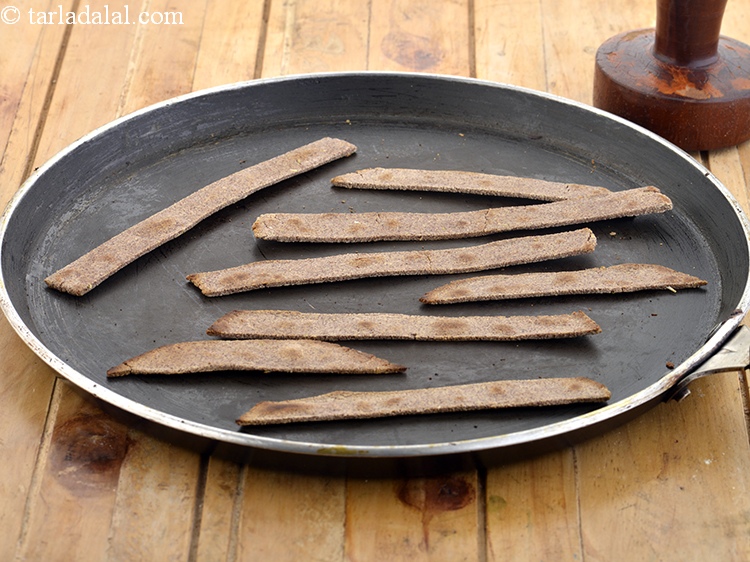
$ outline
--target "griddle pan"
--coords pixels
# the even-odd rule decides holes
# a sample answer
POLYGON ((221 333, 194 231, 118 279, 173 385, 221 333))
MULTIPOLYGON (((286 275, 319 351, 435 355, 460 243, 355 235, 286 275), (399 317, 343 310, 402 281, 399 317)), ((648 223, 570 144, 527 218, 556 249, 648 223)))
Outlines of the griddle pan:
POLYGON ((296 76, 247 82, 194 93, 137 112, 91 133, 49 161, 22 186, 3 217, 0 250, 2 308, 13 326, 34 352, 72 383, 111 406, 148 421, 220 443, 287 453, 373 457, 409 457, 506 449, 600 431, 658 402, 733 335, 748 307, 748 223, 736 201, 710 173, 688 155, 646 130, 590 107, 539 92, 472 79, 416 74, 367 72, 296 76), (219 269, 258 260, 322 256, 341 252, 452 247, 529 234, 520 232, 472 240, 433 242, 393 242, 349 245, 272 243, 253 239, 251 223, 265 212, 459 211, 532 202, 456 194, 358 191, 331 187, 331 177, 368 166, 466 170, 599 185, 615 191, 654 184, 674 200, 674 210, 664 214, 590 224, 599 241, 590 255, 506 269, 506 273, 562 270, 636 262, 659 263, 706 279, 709 285, 699 290, 546 298, 427 307, 417 300, 425 292, 459 276, 414 276, 270 289, 207 299, 184 279, 189 273, 219 269), (105 378, 106 370, 128 358, 167 343, 208 338, 204 330, 223 313, 242 308, 330 312, 396 312, 418 314, 554 314, 583 310, 602 326, 602 334, 567 340, 504 343, 352 342, 347 345, 408 366, 406 374, 379 376, 322 376, 229 372, 175 376, 105 378), (613 398, 606 404, 284 425, 239 429, 234 420, 258 401, 303 397, 338 390, 394 390, 495 380, 586 375, 609 386, 613 398), (265 189, 213 216, 184 235, 129 265, 83 298, 48 290, 43 278, 120 231, 216 179, 324 136, 340 137, 358 146, 356 155, 265 189))

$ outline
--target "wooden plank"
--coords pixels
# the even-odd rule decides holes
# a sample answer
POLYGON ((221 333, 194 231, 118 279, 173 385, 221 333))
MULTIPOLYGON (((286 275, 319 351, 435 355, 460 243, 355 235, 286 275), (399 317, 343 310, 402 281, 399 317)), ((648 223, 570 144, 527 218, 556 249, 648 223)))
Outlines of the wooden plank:
POLYGON ((209 458, 202 504, 199 534, 196 540, 196 560, 234 560, 236 556, 239 510, 245 479, 245 468, 234 462, 214 456, 209 458))
POLYGON ((523 0, 475 0, 475 21, 476 77, 544 91, 547 86, 543 41, 541 35, 543 23, 540 3, 523 0))
MULTIPOLYGON (((172 98, 191 91, 198 50, 205 13, 205 4, 199 2, 179 3, 179 11, 175 7, 175 3, 169 0, 150 0, 144 8, 150 14, 168 14, 178 12, 182 24, 138 24, 132 53, 128 63, 128 70, 118 106, 117 115, 124 115, 151 104, 172 98)), ((160 21, 162 16, 158 16, 156 21, 160 21)))
POLYGON ((476 470, 437 476, 410 478, 402 481, 386 479, 350 479, 347 488, 347 518, 346 551, 348 560, 420 561, 424 560, 453 562, 481 560, 484 554, 484 545, 480 545, 478 530, 480 526, 480 508, 478 479, 476 470))
MULTIPOLYGON (((62 25, 28 25, 25 19, 12 26, 4 26, 3 36, 8 45, 14 45, 14 49, 4 49, 0 59, 0 66, 3 70, 3 82, 7 88, 0 103, 0 185, 0 203, 3 207, 21 184, 31 167, 28 158, 33 157, 36 150, 36 133, 46 114, 47 97, 54 88, 54 78, 58 63, 58 57, 65 52, 67 27, 62 25)), ((69 10, 74 0, 68 0, 62 3, 56 2, 54 6, 60 6, 65 10, 69 10)), ((45 8, 51 9, 53 4, 51 0, 45 8)))
POLYGON ((132 430, 128 433, 130 441, 126 460, 121 467, 116 496, 109 532, 106 538, 108 547, 104 554, 99 553, 91 560, 188 560, 192 546, 200 466, 198 454, 166 442, 158 440, 140 431, 132 430))
MULTIPOLYGON (((3 49, 0 53, 0 67, 3 73, 3 89, 0 98, 0 160, 2 160, 12 131, 14 122, 19 118, 18 109, 24 101, 29 104, 35 99, 44 98, 58 53, 64 32, 63 26, 42 26, 29 24, 26 11, 8 12, 4 17, 19 17, 17 24, 3 24, 3 43, 16 47, 3 49), (30 96, 29 88, 35 80, 40 87, 35 96, 30 96), (44 69, 33 66, 44 63, 44 69)), ((36 114, 22 116, 27 119, 27 134, 33 138, 36 122, 29 121, 29 117, 39 117, 40 104, 38 102, 36 114)))
MULTIPOLYGON (((106 555, 111 559, 121 560, 134 559, 188 559, 193 544, 199 476, 201 468, 200 458, 197 454, 155 439, 141 432, 132 432, 131 452, 122 472, 109 538, 110 547, 106 555), (143 521, 152 522, 144 527, 143 521)), ((162 26, 140 25, 129 63, 128 72, 118 108, 118 114, 124 114, 150 104, 188 92, 192 89, 193 76, 205 13, 205 5, 201 3, 186 3, 179 6, 183 24, 162 26)), ((174 10, 174 4, 166 0, 148 3, 148 11, 166 13, 174 10)))
POLYGON ((195 90, 257 78, 256 72, 258 49, 265 32, 264 13, 265 2, 257 1, 248 2, 211 2, 207 3, 200 43, 192 86, 195 90))
POLYGON ((4 374, 0 379, 0 395, 3 401, 3 414, 0 420, 0 475, 0 534, 0 553, 13 553, 23 531, 27 495, 32 488, 36 459, 42 438, 47 411, 55 379, 54 373, 39 360, 12 331, 4 317, 0 323, 0 353, 4 359, 4 374))
POLYGON ((283 2, 272 2, 265 45, 261 76, 266 77, 300 73, 360 70, 367 66, 367 33, 370 15, 369 2, 344 0, 287 0, 283 2))
MULTIPOLYGON (((139 26, 135 25, 121 26, 115 34, 106 25, 74 25, 67 49, 36 156, 35 166, 39 166, 60 150, 82 136, 114 119, 118 113, 122 85, 127 77, 129 56, 133 47, 139 26)), ((145 0, 134 4, 126 0, 114 0, 108 3, 111 11, 124 11, 127 4, 132 12, 142 11, 145 0)))
POLYGON ((116 422, 75 391, 72 386, 61 380, 58 384, 60 389, 54 413, 55 425, 44 441, 37 474, 38 483, 31 491, 31 502, 19 551, 20 560, 56 560, 63 552, 72 559, 81 561, 100 560, 108 545, 108 533, 114 505, 114 491, 117 487, 121 468, 130 448, 131 441, 127 428, 116 422))
POLYGON ((746 212, 750 211, 750 202, 747 185, 750 185, 750 171, 743 166, 743 160, 741 152, 735 147, 731 147, 719 150, 710 151, 707 156, 706 165, 717 178, 735 197, 746 212))
POLYGON ((655 25, 655 0, 631 0, 625 5, 618 2, 605 2, 596 4, 595 9, 589 0, 570 0, 563 2, 556 0, 542 0, 543 38, 547 76, 547 89, 552 93, 585 103, 591 104, 592 100, 595 54, 600 45, 610 37, 618 33, 655 25))
POLYGON ((295 561, 299 560, 329 562, 343 559, 345 503, 346 498, 343 478, 290 473, 249 466, 245 477, 238 534, 237 559, 245 561, 295 561))
POLYGON ((472 37, 470 33, 470 5, 468 0, 442 0, 437 7, 434 1, 426 0, 372 0, 372 19, 370 27, 368 69, 376 70, 423 72, 467 76, 473 74, 471 52, 469 48, 472 37))
MULTIPOLYGON (((48 407, 55 379, 53 372, 37 358, 15 333, 4 317, 0 321, 0 354, 3 358, 4 370, 0 380, 3 414, 0 418, 0 527, 0 553, 12 558, 24 529, 27 494, 35 484, 33 478, 36 459, 41 442, 48 407)), ((34 150, 37 126, 45 111, 45 103, 65 34, 65 26, 33 26, 22 20, 13 25, 2 24, 4 44, 14 46, 2 50, 0 57, 3 79, 3 93, 0 97, 0 206, 4 207, 24 179, 29 158, 34 150)), ((71 2, 54 2, 67 8, 71 2)), ((39 5, 42 10, 52 3, 39 5)))
POLYGON ((569 450, 549 454, 521 462, 513 463, 488 470, 486 486, 487 492, 486 508, 487 560, 536 560, 575 561, 584 559, 579 537, 579 519, 574 458, 569 450))
POLYGON ((659 559, 702 560, 746 560, 750 552, 750 526, 747 515, 750 511, 750 455, 737 373, 716 374, 693 383, 690 396, 682 402, 663 404, 621 428, 577 447, 579 464, 580 502, 585 560, 609 560, 624 552, 635 560, 659 559))

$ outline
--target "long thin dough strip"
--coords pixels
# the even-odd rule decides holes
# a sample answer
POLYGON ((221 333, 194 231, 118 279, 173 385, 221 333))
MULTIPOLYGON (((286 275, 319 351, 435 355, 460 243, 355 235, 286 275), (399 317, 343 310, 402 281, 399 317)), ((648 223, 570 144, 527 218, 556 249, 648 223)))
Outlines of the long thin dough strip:
POLYGON ((247 168, 212 183, 138 223, 110 239, 46 278, 45 282, 52 288, 78 296, 84 295, 119 270, 143 255, 184 233, 212 214, 247 197, 256 191, 351 154, 357 149, 354 145, 339 139, 324 138, 247 168))
POLYGON ((207 296, 219 296, 263 288, 339 281, 372 277, 408 275, 432 275, 480 271, 577 255, 593 251, 596 245, 596 238, 589 228, 567 232, 502 240, 476 246, 451 249, 339 254, 332 256, 292 260, 269 260, 255 262, 227 269, 190 274, 186 277, 207 296))
POLYGON ((499 381, 409 390, 387 391, 366 391, 362 392, 338 391, 312 397, 283 401, 265 401, 257 404, 237 420, 238 425, 263 425, 302 422, 376 418, 393 416, 452 412, 521 407, 537 407, 589 402, 594 403, 606 402, 612 397, 607 387, 596 381, 583 377, 499 381))
POLYGON ((359 189, 427 191, 485 195, 548 201, 556 201, 577 197, 608 194, 609 190, 597 186, 549 181, 540 179, 452 170, 429 170, 394 168, 368 168, 334 177, 331 182, 334 186, 359 189))
POLYGON ((253 233, 260 239, 288 242, 364 242, 388 240, 431 240, 469 238, 503 232, 564 226, 617 218, 664 212, 672 208, 671 200, 654 187, 647 187, 618 192, 594 197, 570 199, 549 203, 450 213, 426 213, 392 212, 302 214, 292 213, 274 213, 260 215, 253 225, 253 233))
POLYGON ((599 333, 602 329, 582 311, 567 314, 530 316, 427 316, 385 313, 306 313, 282 310, 235 310, 221 317, 208 329, 207 334, 227 338, 277 338, 281 339, 298 338, 334 341, 382 339, 393 340, 441 341, 511 341, 576 337, 599 333))
POLYGON ((426 304, 446 304, 477 301, 565 295, 619 293, 659 289, 683 289, 696 288, 706 285, 707 281, 660 265, 650 264, 631 264, 571 271, 530 273, 513 275, 488 275, 453 281, 427 293, 419 300, 426 304))
POLYGON ((160 347, 130 359, 107 371, 108 378, 136 374, 180 374, 234 370, 297 373, 372 374, 383 374, 403 372, 406 368, 366 353, 332 343, 312 340, 214 340, 183 342, 160 347))

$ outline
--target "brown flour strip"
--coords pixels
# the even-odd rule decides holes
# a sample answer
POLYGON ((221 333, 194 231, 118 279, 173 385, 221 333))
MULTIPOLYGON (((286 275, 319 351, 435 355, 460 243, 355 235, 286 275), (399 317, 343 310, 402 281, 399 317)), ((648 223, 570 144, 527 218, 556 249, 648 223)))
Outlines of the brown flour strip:
POLYGON ((354 145, 338 139, 324 138, 242 170, 212 183, 127 229, 46 278, 45 282, 52 288, 78 296, 84 295, 120 269, 164 243, 182 234, 212 214, 247 197, 254 192, 342 157, 351 155, 356 149, 354 145))
POLYGON ((623 264, 614 266, 572 271, 531 273, 512 275, 488 275, 453 281, 427 293, 419 300, 426 304, 446 304, 476 301, 566 295, 618 293, 657 289, 682 289, 695 288, 708 284, 705 280, 660 265, 646 264, 623 264))
POLYGON ((602 187, 529 178, 463 171, 445 170, 429 170, 394 168, 368 168, 334 177, 330 182, 335 186, 344 188, 425 191, 474 194, 548 201, 556 201, 577 197, 608 194, 609 190, 602 187))
POLYGON ((209 340, 177 343, 160 347, 130 359, 107 371, 108 378, 134 374, 181 374, 233 370, 298 373, 375 374, 382 374, 403 372, 406 368, 368 354, 332 343, 310 340, 209 340))
POLYGON ((373 212, 365 213, 273 213, 260 215, 253 225, 253 233, 260 239, 288 242, 364 242, 390 240, 434 240, 476 237, 502 232, 557 227, 617 218, 664 212, 672 208, 671 200, 652 186, 592 197, 570 199, 549 203, 508 207, 501 207, 475 211, 448 213, 373 212))
POLYGON ((372 277, 408 275, 433 275, 480 271, 577 255, 593 251, 596 245, 596 238, 590 229, 585 228, 567 232, 502 240, 476 246, 451 249, 341 254, 325 257, 289 260, 273 260, 259 261, 228 269, 190 274, 186 277, 207 296, 218 296, 263 288, 338 281, 372 277))
POLYGON ((575 337, 599 333, 602 329, 582 311, 569 314, 530 316, 426 316, 385 313, 306 313, 282 310, 235 310, 221 317, 208 329, 207 334, 227 338, 298 338, 334 341, 382 339, 393 340, 438 341, 511 341, 575 337))
POLYGON ((361 392, 341 391, 295 400, 260 402, 236 420, 239 425, 262 425, 301 422, 375 418, 404 415, 438 413, 519 407, 544 406, 589 402, 604 402, 610 399, 611 393, 603 384, 584 377, 500 381, 410 390, 361 392))

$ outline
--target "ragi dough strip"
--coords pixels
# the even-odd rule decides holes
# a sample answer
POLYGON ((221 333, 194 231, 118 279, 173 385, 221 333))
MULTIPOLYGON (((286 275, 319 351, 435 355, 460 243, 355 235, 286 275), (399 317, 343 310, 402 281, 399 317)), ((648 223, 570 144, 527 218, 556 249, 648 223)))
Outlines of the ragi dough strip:
POLYGON ((429 275, 473 272, 578 255, 593 251, 596 245, 596 238, 589 228, 567 232, 507 239, 476 246, 447 249, 360 253, 351 253, 315 258, 259 261, 227 269, 190 274, 186 277, 207 296, 219 296, 263 288, 339 281, 372 277, 408 275, 429 275))
POLYGON ((345 213, 273 213, 260 215, 252 226, 255 238, 287 242, 365 242, 389 240, 433 240, 467 238, 517 230, 529 230, 571 225, 610 219, 664 212, 672 208, 671 200, 654 187, 645 187, 585 198, 576 198, 547 203, 495 208, 463 212, 438 213, 386 212, 345 213))
POLYGON ((281 339, 298 338, 333 341, 382 339, 387 340, 444 341, 512 341, 576 337, 599 333, 602 329, 582 311, 566 314, 531 316, 429 316, 387 313, 313 313, 283 310, 236 310, 226 314, 214 322, 206 332, 210 335, 226 338, 264 338, 281 339))
POLYGON ((78 296, 84 295, 120 269, 166 242, 179 236, 212 214, 247 197, 256 191, 354 153, 357 147, 340 139, 324 138, 247 168, 211 183, 118 234, 46 278, 45 282, 52 288, 78 296))
POLYGON ((282 401, 265 401, 259 403, 237 419, 239 425, 264 425, 303 422, 377 418, 393 416, 452 412, 521 407, 539 407, 578 403, 596 403, 605 402, 611 398, 611 393, 602 383, 583 377, 499 381, 419 389, 390 391, 337 391, 312 397, 282 401))
POLYGON ((130 359, 107 371, 108 378, 139 374, 145 375, 156 374, 169 375, 234 370, 295 373, 354 374, 383 374, 403 372, 406 368, 363 352, 332 343, 313 340, 280 340, 260 339, 256 340, 213 340, 182 342, 159 347, 130 359))
POLYGON ((508 197, 547 201, 556 201, 577 197, 608 194, 609 190, 603 187, 512 176, 453 170, 430 170, 395 168, 368 168, 334 177, 331 182, 334 186, 348 188, 379 190, 399 190, 445 192, 508 197))
POLYGON ((427 304, 446 304, 477 301, 565 295, 598 294, 631 292, 648 290, 697 288, 706 285, 707 281, 660 265, 627 263, 613 266, 570 271, 528 273, 512 275, 501 274, 480 276, 454 281, 426 293, 419 301, 427 304))

